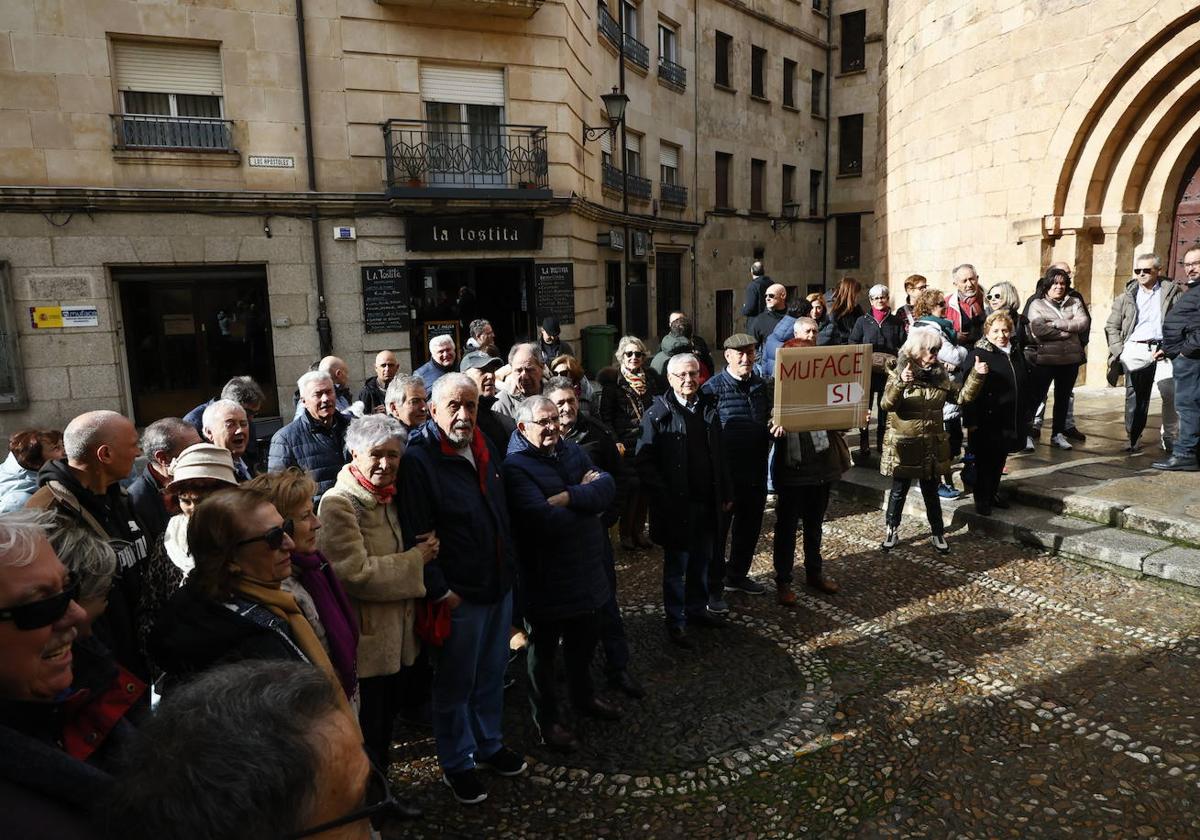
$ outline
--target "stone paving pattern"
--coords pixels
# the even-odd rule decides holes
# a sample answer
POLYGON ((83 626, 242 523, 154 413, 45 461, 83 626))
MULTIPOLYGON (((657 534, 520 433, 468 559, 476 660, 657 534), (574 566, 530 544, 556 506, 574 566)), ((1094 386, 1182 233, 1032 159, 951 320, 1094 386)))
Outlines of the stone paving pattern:
MULTIPOLYGON (((1035 837, 1187 838, 1200 836, 1200 728, 1195 713, 1200 694, 1200 621, 1195 597, 974 532, 950 532, 951 555, 935 554, 922 519, 906 517, 900 546, 888 555, 877 550, 883 515, 851 500, 834 502, 825 533, 827 571, 844 586, 835 597, 803 591, 799 610, 784 610, 771 597, 733 594, 731 628, 694 631, 701 649, 685 652, 668 644, 659 619, 661 556, 657 550, 618 555, 621 593, 633 642, 633 668, 650 691, 642 702, 611 695, 627 712, 621 723, 580 722, 583 750, 565 757, 536 746, 522 677, 506 696, 507 739, 530 758, 530 774, 513 780, 488 775, 489 800, 479 806, 458 806, 439 779, 430 732, 401 725, 391 775, 426 809, 426 817, 391 836, 536 838, 1035 837)), ((753 571, 769 584, 769 535, 774 521, 769 513, 753 571)))

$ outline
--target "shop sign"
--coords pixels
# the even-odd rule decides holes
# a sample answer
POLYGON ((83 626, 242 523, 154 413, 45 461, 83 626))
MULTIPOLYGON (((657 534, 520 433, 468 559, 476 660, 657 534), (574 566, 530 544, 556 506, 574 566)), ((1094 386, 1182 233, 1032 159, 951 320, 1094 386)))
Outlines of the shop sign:
POLYGON ((406 247, 408 251, 447 251, 480 250, 498 251, 511 250, 539 250, 542 246, 543 220, 539 218, 492 216, 475 217, 413 217, 406 219, 406 247))
POLYGON ((407 268, 403 266, 364 266, 360 268, 364 314, 364 331, 368 333, 407 331, 410 327, 410 318, 407 268))
POLYGON ((616 229, 611 229, 598 234, 598 245, 602 247, 607 247, 615 251, 620 251, 624 250, 624 231, 616 229))
POLYGON ((539 264, 535 266, 535 308, 539 321, 545 317, 552 315, 558 318, 561 324, 575 324, 575 306, 573 272, 573 263, 556 263, 554 264, 539 264))
POLYGON ((97 307, 68 307, 50 306, 48 307, 30 307, 30 313, 32 328, 39 329, 73 327, 93 327, 99 325, 98 311, 97 307))

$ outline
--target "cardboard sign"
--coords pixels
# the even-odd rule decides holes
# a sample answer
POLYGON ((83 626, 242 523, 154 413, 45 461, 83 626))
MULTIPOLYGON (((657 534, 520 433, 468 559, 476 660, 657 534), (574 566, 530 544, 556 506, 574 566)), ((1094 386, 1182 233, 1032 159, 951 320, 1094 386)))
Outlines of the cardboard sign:
POLYGON ((776 353, 774 421, 790 432, 862 428, 866 424, 869 402, 872 355, 872 345, 839 345, 835 346, 782 348, 776 353))

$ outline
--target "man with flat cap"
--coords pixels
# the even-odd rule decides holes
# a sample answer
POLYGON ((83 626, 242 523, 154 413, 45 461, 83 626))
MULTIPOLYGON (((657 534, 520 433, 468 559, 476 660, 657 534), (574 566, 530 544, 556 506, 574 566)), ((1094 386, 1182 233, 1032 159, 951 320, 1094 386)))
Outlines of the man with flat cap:
POLYGON ((502 358, 490 355, 486 350, 474 350, 465 354, 460 365, 460 370, 475 382, 479 390, 479 398, 476 424, 485 438, 495 446, 498 453, 502 456, 507 452, 508 442, 517 425, 512 417, 492 411, 497 399, 495 372, 506 363, 502 358))
POLYGON ((738 591, 752 595, 763 594, 765 587, 748 576, 754 552, 761 530, 767 492, 768 456, 774 429, 771 424, 774 381, 755 372, 757 338, 744 332, 727 337, 723 345, 726 368, 703 385, 702 392, 714 398, 722 434, 723 453, 732 487, 732 509, 722 514, 716 547, 709 566, 709 610, 719 613, 728 611, 722 590, 738 591))

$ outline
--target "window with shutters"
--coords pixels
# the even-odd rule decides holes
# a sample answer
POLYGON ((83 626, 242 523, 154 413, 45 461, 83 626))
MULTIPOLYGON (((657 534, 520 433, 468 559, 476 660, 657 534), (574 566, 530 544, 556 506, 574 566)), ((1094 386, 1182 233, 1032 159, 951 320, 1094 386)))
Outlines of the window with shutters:
POLYGON ((765 98, 766 84, 767 49, 752 45, 751 52, 751 95, 758 98, 765 98))
POLYGON ((679 167, 680 148, 669 143, 660 143, 660 196, 664 204, 682 206, 687 205, 687 188, 680 184, 679 167))
POLYGON ((421 93, 428 123, 427 154, 428 177, 431 184, 446 185, 469 183, 474 186, 505 183, 508 176, 504 151, 504 75, 502 69, 422 66, 419 74, 421 93))
POLYGON ((714 206, 718 209, 730 209, 731 205, 730 199, 729 180, 732 158, 731 154, 720 152, 715 152, 715 187, 714 206))
POLYGON ((731 88, 729 67, 732 37, 725 33, 718 31, 715 34, 714 81, 716 85, 727 88, 731 88))
POLYGON ((797 62, 784 58, 783 66, 782 105, 787 108, 796 108, 795 92, 797 62))
POLYGON ((840 15, 841 32, 840 53, 840 67, 842 73, 855 72, 865 69, 866 10, 861 10, 840 15))
POLYGON ((857 215, 837 216, 835 227, 835 255, 836 267, 840 269, 855 269, 860 267, 861 251, 860 241, 861 235, 861 216, 857 215))
POLYGON ((219 47, 212 46, 123 41, 113 41, 112 47, 121 114, 114 115, 117 148, 228 151, 232 149, 231 123, 224 118, 222 74, 219 47))
POLYGON ((766 162, 758 159, 751 159, 751 195, 750 208, 751 212, 764 212, 765 207, 764 200, 765 174, 766 162))
POLYGON ((811 111, 814 116, 823 116, 823 99, 824 73, 816 70, 811 70, 811 111))
POLYGON ((641 139, 640 135, 627 131, 625 141, 625 152, 626 170, 629 175, 641 176, 642 170, 641 139))
POLYGON ((839 175, 860 175, 862 170, 863 132, 863 114, 857 114, 839 117, 839 175))

